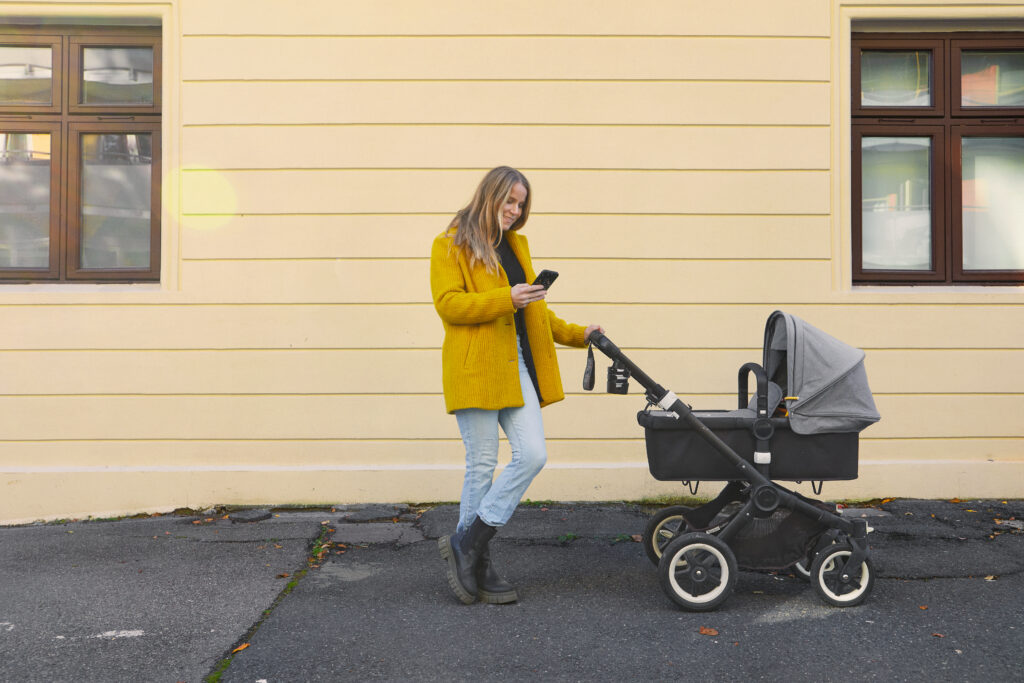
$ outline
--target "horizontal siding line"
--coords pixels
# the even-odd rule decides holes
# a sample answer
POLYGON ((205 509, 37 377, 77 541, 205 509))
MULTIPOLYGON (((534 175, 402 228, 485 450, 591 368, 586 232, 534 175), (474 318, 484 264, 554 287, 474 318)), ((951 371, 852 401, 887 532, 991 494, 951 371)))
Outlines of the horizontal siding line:
MULTIPOLYGON (((359 471, 464 471, 465 463, 427 463, 413 461, 405 464, 366 463, 362 464, 303 464, 281 465, 248 464, 238 465, 166 465, 70 466, 8 467, 0 466, 0 472, 7 474, 99 473, 109 474, 124 473, 229 472, 315 472, 338 471, 346 472, 359 471)), ((547 470, 570 469, 574 470, 603 469, 648 469, 647 461, 577 462, 561 462, 549 460, 545 465, 547 470)))
POLYGON ((826 85, 832 82, 827 79, 794 80, 790 79, 729 79, 723 78, 713 79, 621 78, 420 78, 264 78, 235 79, 183 79, 181 84, 272 84, 371 83, 521 83, 604 83, 609 84, 654 83, 677 84, 685 83, 704 84, 722 83, 737 84, 771 83, 776 84, 819 84, 826 85))
MULTIPOLYGON (((256 172, 262 173, 275 172, 308 172, 312 173, 339 172, 391 173, 396 172, 439 172, 443 173, 488 172, 491 167, 430 167, 426 166, 408 167, 398 167, 394 166, 378 167, 352 166, 354 167, 301 167, 207 168, 181 168, 180 171, 185 174, 256 172)), ((656 168, 624 167, 519 167, 523 173, 546 172, 581 173, 601 173, 606 172, 662 174, 677 173, 714 173, 718 174, 731 173, 809 173, 820 174, 830 171, 828 167, 807 169, 801 168, 775 168, 761 169, 739 168, 656 168)))
POLYGON ((826 128, 832 128, 830 123, 814 124, 713 123, 592 123, 588 122, 574 123, 539 122, 535 123, 505 123, 483 122, 453 123, 441 122, 385 122, 370 121, 366 122, 311 122, 295 123, 291 122, 271 123, 185 123, 182 128, 244 128, 267 127, 289 128, 316 127, 451 127, 456 128, 473 127, 531 127, 576 128, 596 127, 605 128, 826 128))
MULTIPOLYGON (((440 352, 441 346, 419 347, 290 347, 198 347, 176 348, 172 347, 160 348, 90 348, 86 347, 49 349, 31 348, 0 348, 0 354, 17 353, 81 353, 85 352, 108 353, 192 353, 215 352, 221 353, 242 352, 370 352, 440 352)), ((723 351, 740 352, 761 352, 760 347, 663 347, 619 346, 624 351, 670 351, 693 352, 723 351)))
MULTIPOLYGON (((585 218, 597 216, 608 217, 699 217, 782 218, 830 217, 828 213, 696 213, 634 212, 630 213, 614 212, 582 213, 576 212, 531 212, 531 216, 557 216, 585 218)), ((451 211, 437 212, 326 212, 244 212, 222 213, 198 212, 194 213, 184 212, 181 216, 198 217, 330 217, 358 216, 363 217, 383 217, 406 216, 431 218, 432 217, 453 217, 457 209, 451 211)), ((446 226, 442 225, 438 227, 438 232, 446 226)))
MULTIPOLYGON (((209 398, 264 397, 292 398, 297 397, 315 397, 319 398, 332 397, 365 397, 438 398, 443 396, 443 392, 407 392, 399 391, 377 392, 322 392, 305 391, 301 392, 159 392, 150 393, 128 392, 90 393, 67 393, 63 394, 45 393, 0 393, 0 399, 44 398, 49 399, 88 398, 209 398)), ((1024 396, 1023 392, 873 392, 873 396, 908 398, 925 397, 977 398, 1020 397, 1024 396)), ((736 398, 736 389, 724 392, 706 392, 687 394, 682 398, 697 399, 717 399, 725 397, 736 398)), ((596 400, 604 396, 605 392, 588 392, 580 390, 566 390, 566 396, 596 400)), ((633 394, 639 398, 642 394, 633 394)), ((702 410, 698 405, 695 410, 702 410)), ((686 392, 680 392, 681 396, 686 392)))
POLYGON ((556 39, 573 38, 634 39, 705 39, 709 40, 730 39, 801 40, 828 41, 830 36, 796 35, 757 35, 657 34, 567 34, 548 33, 526 34, 476 34, 472 33, 458 34, 301 34, 285 34, 253 33, 249 34, 199 33, 183 33, 182 38, 284 38, 307 39, 364 38, 391 39, 413 38, 420 39, 477 39, 481 38, 514 39, 530 39, 535 38, 556 39))
MULTIPOLYGON (((334 347, 255 346, 249 347, 109 347, 102 348, 86 347, 40 348, 0 348, 0 354, 31 353, 105 353, 109 354, 130 353, 300 353, 361 352, 441 352, 441 346, 391 347, 338 346, 334 347)), ((945 353, 1024 353, 1024 347, 881 347, 859 346, 861 350, 868 352, 901 353, 912 354, 916 352, 945 353)), ((619 345, 623 352, 659 353, 663 352, 698 353, 730 352, 761 353, 762 347, 744 346, 657 346, 619 345)), ((565 349, 574 348, 558 346, 565 349)))
MULTIPOLYGON (((302 464, 280 465, 249 464, 231 465, 105 465, 84 466, 80 465, 58 466, 0 466, 0 472, 8 474, 102 473, 107 474, 128 473, 247 472, 317 472, 340 471, 354 472, 365 471, 463 471, 466 465, 460 462, 446 463, 427 463, 414 461, 400 464, 388 464, 369 462, 357 464, 302 464)), ((626 460, 589 462, 561 462, 549 459, 545 465, 545 470, 602 470, 649 469, 647 459, 626 460)), ((911 463, 921 465, 979 464, 980 459, 964 458, 947 459, 937 458, 916 458, 912 456, 904 459, 885 458, 876 460, 868 459, 861 460, 861 464, 886 465, 911 463)))
MULTIPOLYGON (((828 172, 832 168, 828 166, 813 168, 796 167, 746 168, 636 167, 552 167, 520 169, 525 173, 540 172, 618 172, 641 173, 733 173, 828 172)), ((180 168, 181 173, 270 172, 335 172, 339 171, 352 172, 401 172, 412 171, 475 172, 486 173, 490 168, 471 168, 418 166, 340 167, 306 166, 293 167, 282 166, 278 167, 224 167, 180 168)))
MULTIPOLYGON (((182 308, 221 307, 239 308, 266 307, 374 307, 397 307, 401 306, 432 307, 432 300, 405 302, 370 302, 292 301, 288 302, 246 301, 201 301, 105 302, 89 301, 65 303, 48 301, 0 302, 0 311, 4 308, 79 308, 100 307, 123 308, 178 307, 182 308)), ((1016 309, 1024 307, 1024 301, 1013 302, 981 301, 964 303, 959 301, 909 301, 891 302, 808 300, 776 300, 769 304, 779 309, 789 306, 848 309, 861 307, 890 308, 939 307, 955 308, 972 307, 995 307, 1016 309)), ((627 302, 616 301, 610 302, 588 300, 576 302, 564 301, 558 304, 591 307, 623 307, 692 308, 761 308, 767 304, 757 301, 740 302, 736 301, 655 302, 649 301, 627 302)), ((956 296, 956 291, 950 291, 949 296, 956 296)))
MULTIPOLYGON (((542 257, 549 260, 580 262, 591 262, 595 261, 608 262, 714 262, 737 263, 786 262, 831 262, 831 257, 664 257, 605 257, 555 256, 550 255, 542 257)), ((214 257, 202 258, 194 257, 181 259, 182 262, 205 263, 281 262, 361 262, 365 261, 382 262, 410 261, 419 262, 430 261, 430 256, 364 256, 268 257, 214 257)))
MULTIPOLYGON (((0 439, 0 444, 78 444, 129 443, 152 444, 205 443, 265 443, 286 444, 294 442, 368 443, 381 444, 414 444, 423 442, 438 443, 462 444, 461 437, 424 437, 401 437, 385 438, 373 437, 361 438, 357 437, 347 438, 330 437, 260 438, 218 438, 214 437, 198 438, 163 438, 143 439, 137 438, 69 439, 0 439)), ((878 443, 918 441, 934 441, 938 442, 959 441, 1024 441, 1022 436, 978 436, 882 437, 875 438, 861 434, 860 440, 878 443)), ((546 437, 546 441, 567 444, 578 442, 613 443, 631 444, 644 441, 643 435, 636 437, 546 437)), ((0 465, 1 472, 4 465, 0 465)))

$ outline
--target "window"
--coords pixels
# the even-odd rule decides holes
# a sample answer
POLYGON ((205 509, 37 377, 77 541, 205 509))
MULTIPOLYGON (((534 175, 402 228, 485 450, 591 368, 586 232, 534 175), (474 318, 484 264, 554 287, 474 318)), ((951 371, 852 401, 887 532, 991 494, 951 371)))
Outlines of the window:
POLYGON ((159 29, 100 27, 47 27, 32 29, 18 26, 0 29, 0 281, 159 281, 160 250, 161 64, 159 29))
POLYGON ((941 34, 854 34, 852 44, 852 131, 853 281, 864 284, 1018 284, 1024 282, 1024 34, 971 33, 941 34))

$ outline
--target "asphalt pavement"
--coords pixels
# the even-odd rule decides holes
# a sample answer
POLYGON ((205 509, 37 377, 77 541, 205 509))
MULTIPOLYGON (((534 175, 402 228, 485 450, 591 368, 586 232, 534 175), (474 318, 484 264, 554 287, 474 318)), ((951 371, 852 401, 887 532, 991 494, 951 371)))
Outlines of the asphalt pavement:
POLYGON ((1024 500, 927 501, 895 500, 842 512, 868 519, 876 583, 865 604, 847 608, 827 607, 808 584, 788 572, 741 571, 732 596, 713 613, 682 612, 661 590, 657 571, 636 539, 654 508, 628 504, 535 504, 521 507, 491 545, 497 566, 519 588, 520 602, 510 605, 460 604, 449 590, 435 540, 451 531, 457 517, 456 506, 365 505, 306 510, 212 510, 108 521, 77 521, 0 528, 0 681, 365 681, 492 681, 753 680, 1024 681, 1024 500))

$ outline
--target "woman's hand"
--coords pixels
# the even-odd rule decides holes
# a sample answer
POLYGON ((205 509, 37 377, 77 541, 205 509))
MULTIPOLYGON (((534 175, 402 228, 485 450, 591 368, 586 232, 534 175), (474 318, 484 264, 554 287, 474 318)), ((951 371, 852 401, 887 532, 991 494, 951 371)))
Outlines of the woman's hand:
POLYGON ((589 341, 590 336, 594 331, 598 331, 604 334, 604 329, 600 325, 592 324, 586 328, 584 340, 589 341))
POLYGON ((511 299, 516 310, 522 309, 528 304, 545 298, 547 291, 543 286, 522 283, 516 285, 511 288, 511 299))

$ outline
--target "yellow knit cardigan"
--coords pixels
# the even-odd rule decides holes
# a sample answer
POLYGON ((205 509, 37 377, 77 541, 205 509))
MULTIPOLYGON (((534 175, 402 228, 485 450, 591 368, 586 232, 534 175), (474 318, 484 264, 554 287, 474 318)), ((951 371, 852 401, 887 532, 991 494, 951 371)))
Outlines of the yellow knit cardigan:
MULTIPOLYGON (((431 287, 434 304, 446 331, 442 349, 442 375, 446 408, 449 413, 466 408, 498 409, 523 405, 518 369, 514 312, 507 275, 499 266, 498 272, 490 272, 479 262, 471 268, 465 251, 454 246, 451 235, 446 231, 434 239, 431 257, 431 287)), ((585 327, 568 323, 554 315, 542 300, 528 304, 524 312, 525 322, 543 406, 562 400, 564 395, 553 342, 576 347, 585 347, 585 327)), ((529 283, 535 278, 526 238, 513 231, 507 231, 504 237, 519 260, 529 283)))

